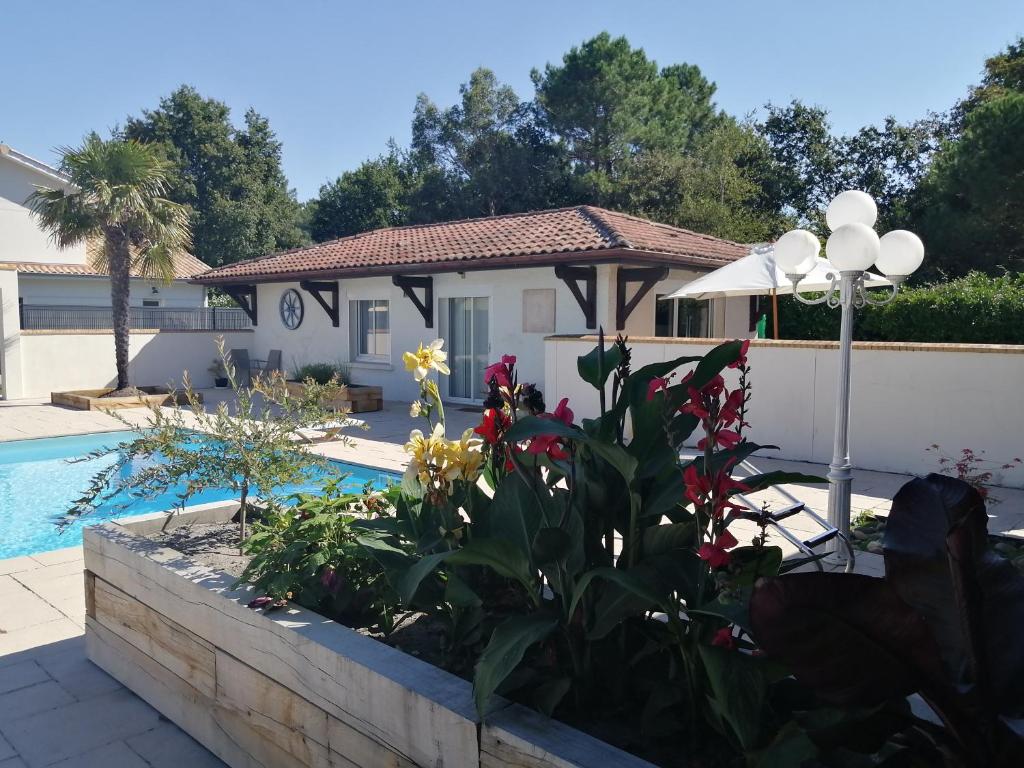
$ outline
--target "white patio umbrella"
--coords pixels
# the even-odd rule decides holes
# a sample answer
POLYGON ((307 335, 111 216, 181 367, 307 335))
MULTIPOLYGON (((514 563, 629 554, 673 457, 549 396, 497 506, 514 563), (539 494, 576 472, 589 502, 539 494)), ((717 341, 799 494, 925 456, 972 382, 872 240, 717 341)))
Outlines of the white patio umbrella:
MULTIPOLYGON (((778 314, 777 297, 794 293, 792 283, 775 263, 773 249, 769 246, 752 249, 750 254, 703 276, 681 287, 665 298, 691 298, 701 300, 737 296, 772 295, 775 336, 778 337, 778 314)), ((834 275, 838 283, 839 273, 825 258, 817 257, 815 265, 799 283, 800 293, 816 291, 821 292, 828 290, 832 282, 829 275, 834 275)), ((884 276, 868 272, 864 280, 867 287, 882 287, 892 285, 884 276)))

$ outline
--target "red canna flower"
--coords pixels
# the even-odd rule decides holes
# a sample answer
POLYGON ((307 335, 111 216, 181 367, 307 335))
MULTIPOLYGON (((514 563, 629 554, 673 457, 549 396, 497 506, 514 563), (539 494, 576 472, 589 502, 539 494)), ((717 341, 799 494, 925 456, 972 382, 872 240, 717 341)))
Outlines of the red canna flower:
POLYGON ((496 380, 499 387, 511 387, 512 370, 516 363, 517 359, 515 355, 503 355, 500 362, 494 363, 485 369, 484 380, 484 385, 490 385, 492 380, 496 380))
POLYGON ((474 433, 479 435, 489 444, 497 443, 500 439, 504 431, 508 428, 510 421, 509 417, 500 409, 489 408, 484 411, 482 423, 474 428, 474 433))
POLYGON ((666 389, 668 385, 668 380, 661 377, 655 377, 648 383, 647 398, 648 402, 654 399, 657 393, 666 389))
POLYGON ((568 408, 568 398, 563 398, 555 409, 551 415, 554 419, 558 420, 568 425, 573 425, 574 415, 572 410, 568 408))
POLYGON ((702 559, 709 563, 712 568, 716 569, 727 566, 731 559, 731 555, 727 550, 739 544, 733 535, 726 530, 721 532, 713 544, 709 543, 703 544, 698 551, 698 556, 702 559))
POLYGON ((747 355, 750 344, 750 339, 746 339, 742 342, 739 354, 736 360, 728 365, 729 368, 738 368, 746 365, 747 359, 747 355))
POLYGON ((711 642, 712 646, 720 647, 732 650, 736 648, 736 643, 732 633, 732 626, 719 629, 715 634, 711 642))
MULTIPOLYGON (((541 434, 532 438, 527 451, 532 454, 546 453, 552 460, 559 460, 568 458, 568 454, 564 449, 561 442, 562 438, 555 435, 547 435, 541 434)), ((558 421, 571 426, 574 419, 574 413, 568 406, 568 398, 563 398, 552 413, 541 414, 540 418, 558 421)))

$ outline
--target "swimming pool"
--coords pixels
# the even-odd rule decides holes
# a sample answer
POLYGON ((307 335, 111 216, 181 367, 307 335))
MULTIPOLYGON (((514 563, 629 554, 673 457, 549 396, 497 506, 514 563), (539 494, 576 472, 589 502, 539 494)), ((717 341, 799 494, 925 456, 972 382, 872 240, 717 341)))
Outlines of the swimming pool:
MULTIPOLYGON (((151 499, 132 499, 128 508, 121 508, 127 498, 116 498, 59 532, 54 523, 55 518, 68 510, 74 500, 82 495, 96 471, 115 462, 114 455, 77 462, 68 461, 104 447, 114 446, 135 436, 131 431, 105 433, 7 442, 0 443, 0 559, 29 554, 81 544, 82 528, 107 519, 164 510, 177 505, 175 490, 151 499)), ((370 481, 380 488, 399 476, 391 473, 331 460, 327 469, 317 471, 309 483, 287 487, 286 491, 314 490, 325 478, 346 473, 354 490, 370 481)), ((229 490, 209 489, 190 498, 189 504, 227 500, 234 496, 229 490)), ((143 465, 140 460, 124 471, 136 471, 143 465)))

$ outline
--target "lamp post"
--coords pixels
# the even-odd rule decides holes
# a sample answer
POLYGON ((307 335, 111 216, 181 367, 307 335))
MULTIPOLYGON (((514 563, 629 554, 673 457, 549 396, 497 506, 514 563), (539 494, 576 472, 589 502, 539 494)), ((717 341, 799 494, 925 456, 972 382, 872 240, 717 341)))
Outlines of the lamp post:
MULTIPOLYGON (((838 195, 828 206, 825 218, 831 233, 826 243, 826 257, 838 274, 829 274, 830 286, 823 296, 811 300, 799 293, 799 283, 813 266, 820 249, 819 239, 807 230, 797 229, 786 233, 775 243, 775 261, 791 281, 795 298, 807 305, 822 304, 841 310, 841 322, 833 456, 828 475, 829 484, 828 521, 845 537, 849 537, 852 474, 849 446, 851 379, 850 372, 854 310, 867 305, 879 306, 889 303, 896 295, 902 282, 922 264, 925 248, 917 235, 905 230, 894 230, 879 238, 873 227, 877 218, 877 209, 873 199, 862 191, 847 191, 838 195), (885 274, 891 284, 889 295, 876 299, 865 288, 866 271, 873 265, 885 274)), ((840 560, 840 542, 834 538, 828 544, 831 560, 840 560)))

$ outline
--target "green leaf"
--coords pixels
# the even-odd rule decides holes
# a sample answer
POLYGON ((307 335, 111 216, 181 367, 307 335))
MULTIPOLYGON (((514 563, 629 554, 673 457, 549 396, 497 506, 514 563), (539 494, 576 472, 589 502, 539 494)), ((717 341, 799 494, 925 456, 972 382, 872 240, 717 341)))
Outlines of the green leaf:
POLYGON ((612 582, 645 600, 649 607, 664 608, 663 598, 649 581, 635 573, 638 569, 628 571, 610 567, 599 567, 585 573, 578 581, 568 615, 574 616, 580 600, 593 580, 598 578, 612 582))
POLYGON ((445 591, 445 601, 457 608, 472 608, 480 606, 482 602, 481 598, 455 573, 448 573, 445 591))
POLYGON ((397 591, 402 603, 407 606, 411 606, 422 581, 437 568, 439 564, 454 554, 454 550, 424 556, 405 572, 397 584, 397 591))
MULTIPOLYGON (((498 487, 487 514, 487 526, 484 532, 477 531, 474 517, 474 531, 477 538, 500 539, 514 544, 523 552, 529 555, 537 532, 545 518, 545 510, 538 507, 537 498, 518 474, 506 476, 498 487)), ((535 489, 543 504, 544 497, 551 497, 548 489, 538 480, 535 489)))
POLYGON ((827 483, 827 479, 817 476, 800 473, 781 471, 774 471, 737 479, 750 489, 749 493, 753 493, 770 487, 787 484, 822 484, 827 483))
POLYGON ((611 345, 602 352, 601 347, 597 346, 585 355, 577 358, 577 367, 580 377, 596 389, 602 389, 611 373, 621 362, 621 352, 617 346, 611 345))
POLYGON ((803 765, 819 755, 819 749, 804 730, 794 721, 790 721, 779 732, 772 743, 758 754, 756 764, 757 768, 790 768, 803 765))
POLYGON ((532 553, 535 564, 542 567, 565 559, 571 550, 573 542, 568 532, 560 528, 552 527, 538 529, 532 545, 532 553))
POLYGON ((555 709, 571 688, 571 677, 563 676, 546 681, 537 687, 533 695, 533 704, 536 709, 547 716, 551 716, 555 709))
POLYGON ((527 554, 523 552, 514 543, 500 539, 477 538, 472 540, 464 547, 447 554, 447 561, 454 565, 477 565, 489 567, 500 575, 518 581, 531 596, 535 598, 536 586, 536 575, 530 564, 527 554))
POLYGON ((356 536, 355 541, 363 547, 380 552, 384 552, 405 557, 408 554, 403 550, 394 546, 386 541, 382 538, 371 536, 356 536))
POLYGON ((659 555, 672 550, 681 549, 694 546, 695 540, 694 522, 690 521, 661 525, 650 526, 643 529, 642 540, 643 553, 647 556, 659 555))
POLYGON ((716 647, 699 644, 698 648, 720 715, 729 725, 741 747, 746 751, 756 748, 761 740, 763 729, 761 719, 766 705, 767 685, 756 660, 744 654, 716 647))
POLYGON ((586 435, 577 427, 565 423, 556 419, 544 418, 537 416, 526 416, 520 419, 507 430, 502 439, 507 443, 517 443, 539 435, 549 435, 576 440, 585 439, 586 435))
POLYGON ((511 616, 496 627, 476 666, 473 684, 476 707, 481 718, 485 715, 487 702, 498 687, 519 664, 528 648, 547 637, 559 625, 556 618, 540 615, 511 616))
POLYGON ((782 560, 782 548, 775 546, 768 546, 761 548, 750 546, 732 548, 728 579, 731 585, 751 587, 760 578, 766 577, 770 578, 778 575, 782 560))

